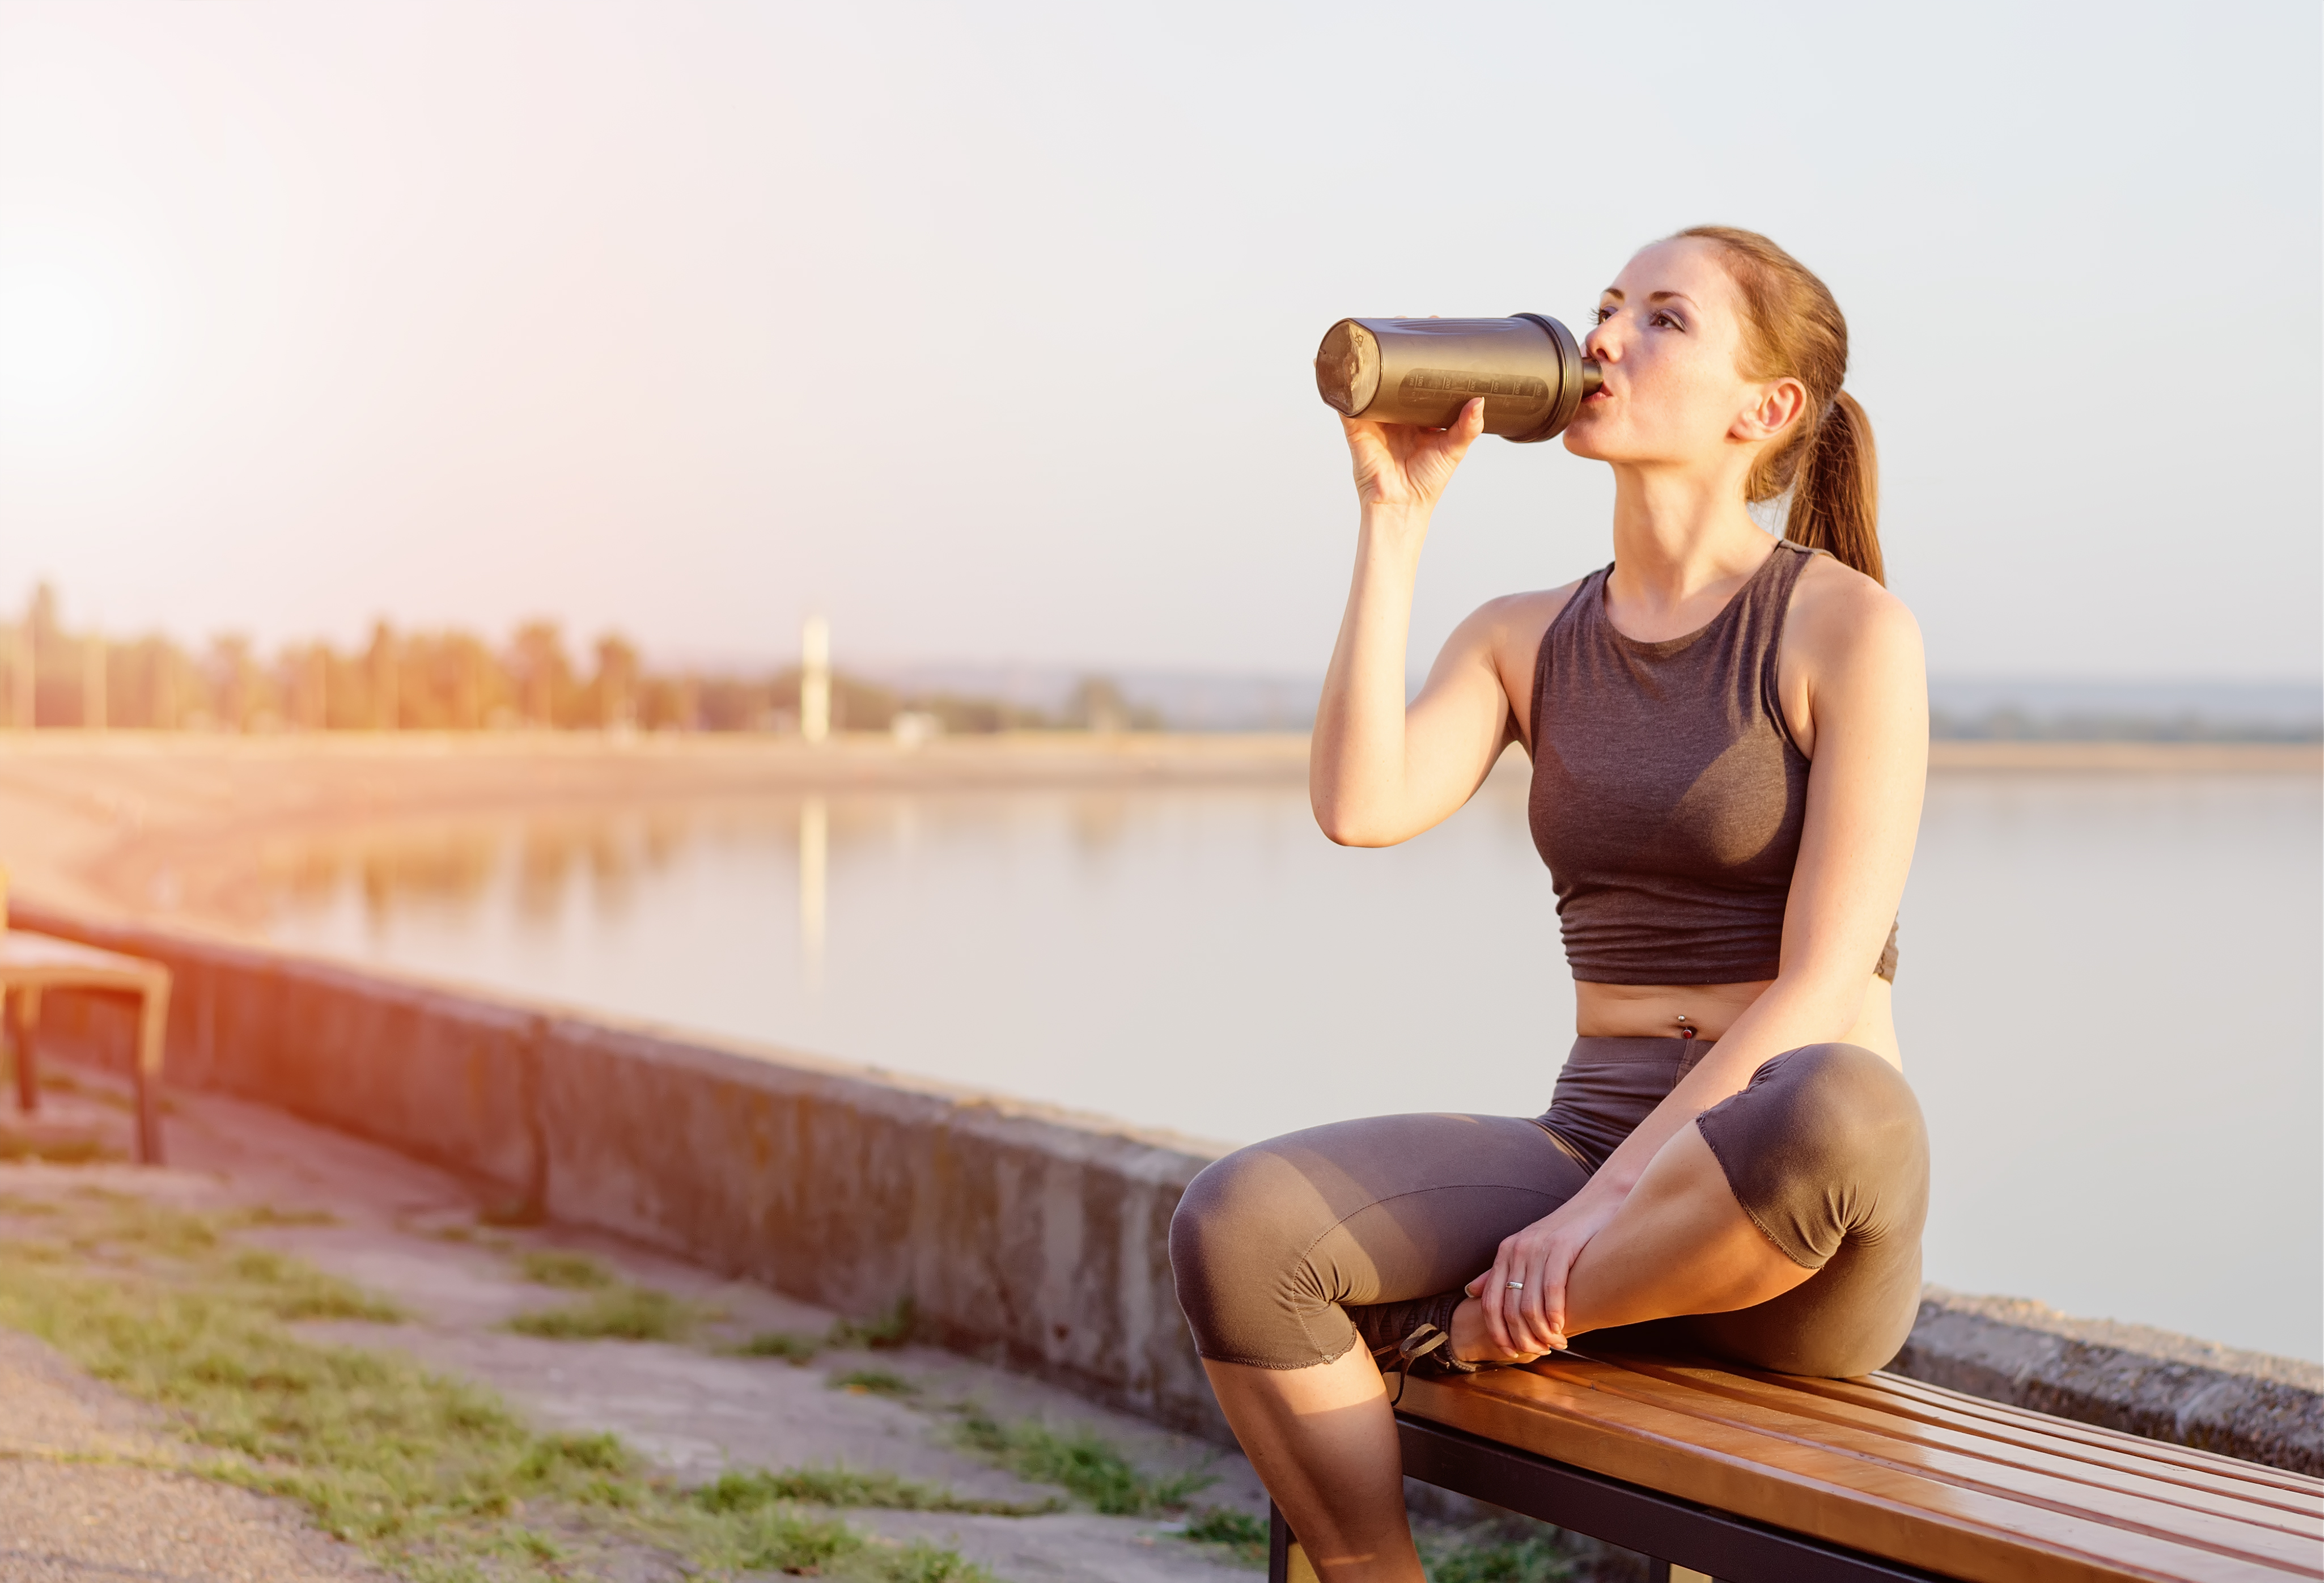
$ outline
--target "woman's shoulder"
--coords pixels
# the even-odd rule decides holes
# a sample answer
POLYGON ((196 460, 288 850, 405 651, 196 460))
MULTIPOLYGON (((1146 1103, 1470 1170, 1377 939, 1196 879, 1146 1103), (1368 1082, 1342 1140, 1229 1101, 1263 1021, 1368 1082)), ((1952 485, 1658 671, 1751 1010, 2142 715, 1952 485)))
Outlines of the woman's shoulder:
POLYGON ((1918 625, 1907 604, 1882 583, 1826 553, 1808 554, 1792 595, 1786 623, 1786 635, 1807 639, 1818 649, 1840 653, 1864 644, 1880 646, 1905 640, 1917 648, 1920 641, 1918 625))
POLYGON ((1901 684, 1916 685, 1923 666, 1922 634, 1910 607, 1884 584, 1823 552, 1808 557, 1793 594, 1782 639, 1788 661, 1796 656, 1812 676, 1889 676, 1901 684))
POLYGON ((1506 641, 1533 649, 1584 585, 1599 574, 1593 572, 1555 588, 1511 593, 1489 600, 1470 617, 1470 621, 1493 634, 1497 649, 1506 641))

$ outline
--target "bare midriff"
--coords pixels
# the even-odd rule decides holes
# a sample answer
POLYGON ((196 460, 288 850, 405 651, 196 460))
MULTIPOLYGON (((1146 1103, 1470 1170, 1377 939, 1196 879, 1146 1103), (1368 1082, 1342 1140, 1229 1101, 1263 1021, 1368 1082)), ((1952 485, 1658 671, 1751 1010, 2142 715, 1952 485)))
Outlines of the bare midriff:
MULTIPOLYGON (((1639 986, 1576 981, 1577 1034, 1582 1037, 1674 1037, 1691 1028, 1697 1038, 1718 1040, 1773 982, 1766 981, 1698 986, 1639 986)), ((1855 1025, 1836 1041, 1870 1049, 1901 1069, 1901 1055, 1893 1019, 1893 988, 1886 980, 1871 977, 1855 1025)))

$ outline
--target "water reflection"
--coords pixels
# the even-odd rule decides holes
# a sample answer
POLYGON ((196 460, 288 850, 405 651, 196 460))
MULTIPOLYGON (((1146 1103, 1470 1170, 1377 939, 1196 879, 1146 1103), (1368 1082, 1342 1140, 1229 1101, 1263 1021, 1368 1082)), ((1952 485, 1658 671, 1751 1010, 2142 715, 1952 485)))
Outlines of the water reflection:
POLYGON ((819 990, 822 982, 827 911, 828 811, 825 798, 810 795, 801 805, 798 827, 798 894, 802 974, 810 990, 819 990))
MULTIPOLYGON (((847 794, 438 823, 270 853, 264 884, 278 939, 1232 1140, 1399 1108, 1537 1113, 1572 1034, 1572 1002, 1548 885, 1525 829, 1523 782, 1496 777, 1456 819, 1402 848, 1351 852, 1323 841, 1298 788, 847 794)), ((1931 1120, 1939 1182, 1928 1241, 1931 1278, 2310 1357, 2324 1356, 2323 1056, 2313 1015, 2324 945, 2317 903, 2323 803, 2314 782, 2292 775, 2058 776, 1937 776, 1905 907, 1897 1008, 1910 1073, 1931 1120)))

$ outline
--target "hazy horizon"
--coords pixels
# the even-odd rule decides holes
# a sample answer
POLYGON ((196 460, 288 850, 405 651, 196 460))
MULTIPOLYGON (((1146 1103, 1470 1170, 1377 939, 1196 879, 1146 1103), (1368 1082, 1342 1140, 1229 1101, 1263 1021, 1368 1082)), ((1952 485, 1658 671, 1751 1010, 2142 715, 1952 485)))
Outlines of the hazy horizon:
MULTIPOLYGON (((830 613, 842 663, 963 662, 1308 676, 1328 657, 1352 541, 1344 452, 1307 369, 1315 338, 1342 313, 1539 310, 1577 319, 1637 244, 1704 218, 1765 228, 1828 278, 1851 318, 1856 391, 1877 429, 1891 581, 1919 613, 1940 678, 2315 680, 2324 648, 2319 16, 2313 6, 1731 10, 1495 5, 1430 25, 1425 73, 1399 78, 1416 19, 1384 7, 1178 7, 1149 15, 1038 5, 824 9, 498 0, 367 5, 263 0, 0 0, 0 606, 52 579, 72 627, 357 642, 374 618, 503 635, 530 617, 558 618, 576 646, 612 628, 654 654, 782 660, 810 607, 830 613)), ((1415 613, 1416 662, 1483 597, 1573 578, 1606 559, 1606 474, 1559 449, 1484 442, 1441 513, 1415 613)))

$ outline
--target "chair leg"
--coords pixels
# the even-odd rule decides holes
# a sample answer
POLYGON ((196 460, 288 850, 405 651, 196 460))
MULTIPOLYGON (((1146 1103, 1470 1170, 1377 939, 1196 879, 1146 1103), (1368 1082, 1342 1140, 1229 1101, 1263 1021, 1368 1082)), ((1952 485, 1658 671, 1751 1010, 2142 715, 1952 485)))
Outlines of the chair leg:
POLYGON ((1268 1583, 1320 1583, 1319 1578, 1278 1509, 1271 1500, 1268 1508, 1269 1539, 1268 1583))
POLYGON ((38 989, 28 986, 19 988, 7 997, 7 1008, 14 1060, 18 1102, 21 1114, 30 1117, 38 1112, 39 1097, 34 1045, 39 1013, 38 989))
POLYGON ((161 1084, 167 1026, 170 986, 166 981, 148 986, 140 997, 140 1013, 134 1081, 137 1125, 137 1158, 141 1164, 158 1166, 163 1162, 160 1111, 161 1084))

